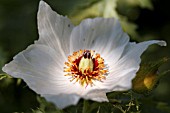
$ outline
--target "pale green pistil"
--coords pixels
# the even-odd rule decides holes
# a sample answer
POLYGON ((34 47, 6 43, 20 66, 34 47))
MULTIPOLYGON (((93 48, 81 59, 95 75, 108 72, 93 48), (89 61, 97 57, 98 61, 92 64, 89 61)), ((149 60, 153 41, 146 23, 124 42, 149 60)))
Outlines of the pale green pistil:
POLYGON ((79 64, 79 69, 82 73, 83 74, 85 70, 87 71, 88 69, 91 73, 93 70, 93 62, 91 58, 86 58, 82 57, 79 64))

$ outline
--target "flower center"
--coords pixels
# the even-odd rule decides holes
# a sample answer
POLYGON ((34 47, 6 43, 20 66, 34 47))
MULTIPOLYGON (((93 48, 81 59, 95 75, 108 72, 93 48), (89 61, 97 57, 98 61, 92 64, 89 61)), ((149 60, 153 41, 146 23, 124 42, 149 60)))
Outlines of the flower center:
POLYGON ((86 85, 86 86, 90 84, 92 87, 95 80, 103 82, 101 81, 107 78, 106 77, 108 71, 105 64, 104 63, 104 59, 100 57, 100 54, 96 53, 95 55, 95 51, 91 50, 80 50, 72 53, 74 54, 69 56, 68 57, 68 62, 65 62, 66 67, 64 67, 64 72, 66 72, 68 73, 64 75, 67 76, 71 76, 71 80, 69 81, 73 82, 71 81, 79 82, 82 86, 86 85))

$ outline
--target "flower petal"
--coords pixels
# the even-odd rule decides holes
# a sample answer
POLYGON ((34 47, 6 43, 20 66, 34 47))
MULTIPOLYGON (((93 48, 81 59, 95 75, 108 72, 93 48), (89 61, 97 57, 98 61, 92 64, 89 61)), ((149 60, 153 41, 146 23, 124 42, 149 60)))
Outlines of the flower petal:
POLYGON ((117 80, 114 81, 115 86, 112 85, 112 87, 111 91, 125 91, 131 89, 132 84, 131 83, 131 82, 134 77, 134 76, 131 75, 136 75, 136 69, 133 69, 132 67, 131 71, 129 70, 128 72, 127 70, 123 72, 117 73, 121 75, 115 79, 117 80))
POLYGON ((61 55, 51 48, 50 47, 38 44, 37 44, 29 46, 29 47, 25 50, 14 57, 14 60, 7 64, 3 67, 3 71, 9 74, 14 77, 18 78, 22 78, 28 85, 29 87, 37 93, 40 94, 50 94, 57 95, 62 93, 69 94, 77 93, 77 91, 80 95, 81 91, 82 93, 80 85, 78 84, 79 85, 70 82, 68 78, 65 76, 64 75, 63 69, 64 65, 63 60, 64 60, 61 56, 61 55), (80 86, 78 87, 77 87, 78 85, 80 86))
MULTIPOLYGON (((104 58, 105 62, 105 64, 109 64, 109 67, 111 65, 115 65, 115 63, 119 61, 120 57, 121 57, 124 50, 126 46, 129 42, 127 41, 129 41, 129 37, 126 33, 122 33, 121 37, 118 37, 118 39, 116 38, 118 40, 113 40, 115 41, 111 43, 114 44, 114 47, 117 43, 117 46, 110 50, 110 53, 109 50, 106 54, 106 52, 103 52, 102 57, 104 58)), ((106 50, 108 50, 107 47, 106 50)))
POLYGON ((109 90, 113 91, 118 90, 126 90, 131 88, 131 81, 135 76, 137 71, 138 71, 141 60, 140 57, 143 52, 147 49, 149 45, 154 44, 158 44, 162 46, 166 46, 166 42, 165 41, 161 41, 153 40, 152 41, 148 41, 139 43, 138 44, 134 43, 129 43, 127 46, 118 62, 112 66, 111 64, 110 67, 110 73, 107 77, 103 84, 104 87, 108 87, 109 85, 109 90))
POLYGON ((60 109, 62 109, 71 105, 76 105, 78 102, 80 98, 79 96, 71 94, 64 94, 56 95, 52 95, 44 94, 46 95, 41 95, 47 99, 45 100, 52 102, 60 109))
POLYGON ((90 91, 85 95, 84 96, 85 99, 88 99, 99 102, 108 102, 109 101, 106 95, 106 92, 103 90, 99 90, 101 89, 97 90, 92 90, 90 91))
POLYGON ((69 19, 58 14, 51 9, 50 6, 43 1, 40 1, 38 13, 37 17, 38 19, 38 25, 39 37, 40 37, 38 41, 37 41, 34 43, 42 44, 46 45, 57 50, 59 49, 61 53, 62 56, 65 57, 69 55, 70 53, 69 48, 70 50, 70 35, 73 28, 73 26, 69 19))
POLYGON ((92 49, 101 54, 107 57, 107 56, 110 52, 110 51, 114 50, 117 51, 114 49, 120 48, 119 50, 120 54, 117 56, 120 56, 123 51, 125 45, 128 43, 129 37, 125 36, 126 35, 122 30, 120 24, 117 19, 111 18, 97 18, 93 19, 87 19, 83 21, 82 21, 80 25, 74 28, 71 34, 70 47, 71 45, 70 51, 76 51, 80 49, 92 49), (123 36, 125 38, 120 38, 123 36))

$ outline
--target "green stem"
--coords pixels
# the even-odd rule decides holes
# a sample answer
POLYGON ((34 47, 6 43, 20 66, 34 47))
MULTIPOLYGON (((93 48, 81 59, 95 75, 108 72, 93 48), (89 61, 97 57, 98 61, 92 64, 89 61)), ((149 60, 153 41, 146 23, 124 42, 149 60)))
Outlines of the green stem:
POLYGON ((89 113, 87 112, 88 110, 88 105, 89 107, 88 102, 89 101, 84 99, 83 105, 83 109, 82 113, 89 113))
POLYGON ((159 74, 159 78, 160 78, 170 72, 170 70, 166 70, 168 71, 165 71, 159 74))

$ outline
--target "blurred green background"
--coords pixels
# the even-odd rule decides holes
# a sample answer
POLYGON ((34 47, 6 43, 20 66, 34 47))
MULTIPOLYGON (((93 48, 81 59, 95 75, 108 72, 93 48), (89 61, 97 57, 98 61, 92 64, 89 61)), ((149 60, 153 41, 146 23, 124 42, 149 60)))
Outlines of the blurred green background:
MULTIPOLYGON (((122 25, 124 30, 131 36, 131 40, 139 42, 152 39, 156 39, 163 40, 167 41, 168 45, 167 47, 152 46, 143 54, 142 58, 147 59, 147 61, 156 61, 161 58, 166 57, 170 57, 170 45, 169 47, 170 39, 170 0, 45 0, 51 6, 53 10, 57 11, 60 15, 68 15, 71 19, 74 24, 78 24, 82 19, 87 18, 93 18, 98 16, 105 17, 115 17, 120 19, 122 25)), ((39 2, 39 0, 0 0, 0 68, 6 63, 12 60, 13 56, 19 52, 23 50, 29 45, 38 39, 37 22, 37 16, 36 18, 39 2)), ((0 113, 26 112, 29 113, 38 108, 40 104, 35 93, 27 87, 25 83, 17 79, 5 78, 0 81, 0 113)), ((170 113, 170 78, 169 73, 161 79, 158 87, 147 97, 140 101, 145 103, 141 105, 142 113, 170 113), (147 98, 151 98, 155 103, 149 103, 147 98)), ((170 69, 170 63, 168 62, 161 66, 159 70, 161 72, 165 71, 170 69)), ((3 72, 0 70, 1 74, 3 72)))

